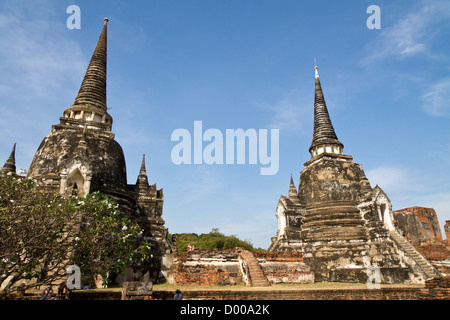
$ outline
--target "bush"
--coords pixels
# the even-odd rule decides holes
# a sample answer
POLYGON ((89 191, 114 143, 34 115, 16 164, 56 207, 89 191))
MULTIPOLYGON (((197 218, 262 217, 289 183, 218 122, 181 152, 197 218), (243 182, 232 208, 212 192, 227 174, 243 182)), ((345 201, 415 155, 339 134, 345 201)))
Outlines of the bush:
POLYGON ((222 233, 216 227, 209 232, 210 233, 198 235, 194 233, 184 233, 176 234, 177 240, 176 244, 178 252, 188 251, 187 250, 188 245, 192 245, 196 247, 195 248, 203 250, 232 250, 237 247, 241 247, 246 249, 250 251, 254 251, 253 245, 248 241, 241 240, 233 235, 227 236, 222 233))

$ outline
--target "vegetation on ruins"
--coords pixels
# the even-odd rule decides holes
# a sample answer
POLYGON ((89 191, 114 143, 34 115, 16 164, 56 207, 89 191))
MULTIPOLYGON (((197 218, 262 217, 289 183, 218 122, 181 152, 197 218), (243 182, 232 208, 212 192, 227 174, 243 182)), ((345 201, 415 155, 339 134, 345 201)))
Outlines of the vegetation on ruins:
POLYGON ((0 298, 19 289, 26 289, 39 286, 59 283, 66 279, 68 266, 76 264, 80 269, 82 277, 91 277, 100 273, 107 282, 109 274, 122 272, 124 266, 131 263, 140 263, 151 257, 150 244, 141 239, 141 229, 118 211, 117 205, 101 193, 97 192, 81 197, 73 195, 63 196, 42 191, 42 182, 18 176, 12 173, 6 174, 0 170, 0 298))
POLYGON ((180 252, 187 251, 188 244, 189 245, 193 246, 197 249, 204 250, 231 250, 237 247, 241 247, 251 251, 255 251, 256 250, 253 246, 249 241, 239 239, 234 235, 227 236, 220 232, 218 228, 213 228, 210 232, 206 234, 202 234, 198 235, 194 233, 184 233, 174 234, 177 238, 176 242, 177 250, 180 252))

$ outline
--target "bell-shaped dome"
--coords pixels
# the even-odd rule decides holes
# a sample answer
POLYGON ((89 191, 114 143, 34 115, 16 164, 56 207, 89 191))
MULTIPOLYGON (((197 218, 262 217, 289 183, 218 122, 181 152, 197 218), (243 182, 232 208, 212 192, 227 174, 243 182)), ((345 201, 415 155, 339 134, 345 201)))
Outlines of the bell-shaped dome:
MULTIPOLYGON (((121 187, 125 188, 127 183, 126 172, 126 165, 123 151, 118 142, 114 140, 113 134, 109 133, 100 134, 92 130, 82 130, 74 127, 58 125, 54 129, 49 135, 45 137, 38 149, 34 157, 28 172, 28 176, 32 178, 59 179, 69 176, 77 169, 83 177, 83 182, 89 180, 90 184, 89 190, 85 190, 85 194, 95 191, 102 191, 107 192, 108 189, 121 187)), ((77 188, 83 188, 78 182, 77 188)))

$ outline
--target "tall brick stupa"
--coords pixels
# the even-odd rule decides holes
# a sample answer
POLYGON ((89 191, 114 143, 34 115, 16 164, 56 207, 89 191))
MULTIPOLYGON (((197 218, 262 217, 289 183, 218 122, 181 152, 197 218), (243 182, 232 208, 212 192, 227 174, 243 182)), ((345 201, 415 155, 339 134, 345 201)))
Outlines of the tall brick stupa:
POLYGON ((361 165, 353 162, 353 157, 343 153, 344 146, 337 137, 326 104, 316 65, 315 72, 314 122, 312 142, 309 148, 311 158, 304 163, 304 168, 300 173, 298 192, 291 178, 288 197, 281 196, 276 209, 278 228, 276 235, 273 239, 268 251, 298 251, 303 252, 305 262, 315 274, 316 281, 366 282, 372 270, 379 270, 381 283, 422 282, 426 279, 439 274, 428 262, 414 256, 419 253, 414 249, 414 255, 396 228, 390 200, 384 191, 378 186, 372 188, 361 165))
POLYGON ((52 126, 51 131, 42 141, 35 154, 27 174, 29 178, 43 179, 46 189, 61 194, 71 194, 76 193, 81 196, 97 191, 104 193, 119 205, 119 210, 126 214, 143 228, 145 239, 153 243, 154 260, 152 265, 151 272, 158 272, 158 260, 170 250, 166 238, 166 229, 162 218, 164 197, 162 189, 157 189, 156 184, 149 185, 145 163, 145 157, 143 157, 141 168, 136 184, 127 184, 126 162, 122 148, 116 140, 112 131, 113 117, 108 113, 106 85, 107 77, 107 27, 108 21, 106 17, 101 33, 77 95, 72 105, 64 110, 59 123, 52 126))

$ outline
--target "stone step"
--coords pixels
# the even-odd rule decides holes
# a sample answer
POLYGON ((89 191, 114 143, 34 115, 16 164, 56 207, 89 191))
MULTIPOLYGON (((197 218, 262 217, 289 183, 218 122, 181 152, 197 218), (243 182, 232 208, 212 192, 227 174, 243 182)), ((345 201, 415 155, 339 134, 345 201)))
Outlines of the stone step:
POLYGON ((424 258, 414 247, 413 245, 402 236, 395 231, 390 231, 391 237, 401 246, 405 253, 417 263, 425 274, 429 277, 441 277, 440 273, 435 270, 429 261, 424 258))
POLYGON ((270 286, 270 284, 267 278, 264 274, 258 261, 251 252, 248 251, 244 249, 240 249, 240 256, 245 262, 248 268, 248 277, 250 286, 270 286))

